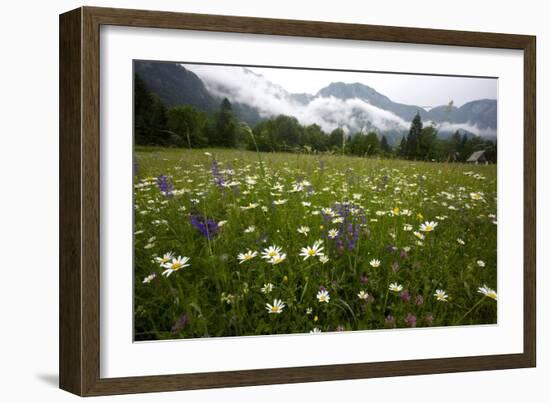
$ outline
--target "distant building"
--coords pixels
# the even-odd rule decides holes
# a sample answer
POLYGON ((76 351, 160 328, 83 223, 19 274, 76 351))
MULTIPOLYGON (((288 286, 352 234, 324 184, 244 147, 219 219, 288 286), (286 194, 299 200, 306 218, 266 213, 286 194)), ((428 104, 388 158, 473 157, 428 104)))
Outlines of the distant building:
POLYGON ((480 163, 484 163, 484 164, 488 163, 488 161, 485 155, 485 150, 479 150, 481 151, 476 151, 472 153, 472 155, 468 158, 466 162, 469 163, 476 163, 476 164, 480 163))

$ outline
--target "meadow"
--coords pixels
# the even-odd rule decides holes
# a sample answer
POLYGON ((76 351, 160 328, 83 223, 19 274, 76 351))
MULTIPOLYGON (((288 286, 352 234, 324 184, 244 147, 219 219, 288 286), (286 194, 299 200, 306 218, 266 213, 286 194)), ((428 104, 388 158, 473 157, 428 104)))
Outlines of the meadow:
POLYGON ((496 165, 421 162, 322 154, 261 153, 231 149, 210 149, 192 150, 152 147, 136 147, 134 173, 134 308, 135 340, 330 332, 392 328, 487 324, 497 323, 497 198, 496 165))

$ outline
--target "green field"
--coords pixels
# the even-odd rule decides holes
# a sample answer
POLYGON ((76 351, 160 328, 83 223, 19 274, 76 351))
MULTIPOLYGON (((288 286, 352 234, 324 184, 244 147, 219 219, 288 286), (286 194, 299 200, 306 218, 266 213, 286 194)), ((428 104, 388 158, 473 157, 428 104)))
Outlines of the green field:
POLYGON ((463 325, 496 323, 497 311, 496 294, 491 292, 497 285, 496 165, 473 165, 417 162, 332 155, 315 155, 211 149, 193 150, 136 147, 134 184, 135 340, 362 330, 388 328, 463 325), (261 253, 272 245, 274 252, 264 258, 261 253))

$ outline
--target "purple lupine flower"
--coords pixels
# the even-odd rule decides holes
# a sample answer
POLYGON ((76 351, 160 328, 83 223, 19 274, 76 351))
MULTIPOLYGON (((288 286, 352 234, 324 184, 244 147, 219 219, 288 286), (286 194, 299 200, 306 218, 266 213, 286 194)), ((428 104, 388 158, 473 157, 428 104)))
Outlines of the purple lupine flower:
POLYGON ((411 300, 411 296, 408 290, 402 290, 399 295, 401 300, 404 302, 409 302, 411 300))
MULTIPOLYGON (((355 247, 361 231, 361 225, 366 223, 366 218, 363 209, 360 208, 351 203, 345 202, 347 203, 336 203, 333 209, 338 213, 339 217, 343 218, 343 222, 339 224, 338 230, 338 234, 334 239, 336 246, 340 250, 344 250, 345 247, 349 250, 353 250, 355 247), (351 214, 353 210, 356 214, 351 214)), ((330 217, 324 217, 325 224, 330 217)))
POLYGON ((166 197, 170 197, 174 194, 172 193, 174 188, 171 179, 165 175, 161 175, 157 177, 157 184, 161 193, 166 197))
POLYGON ((213 179, 214 182, 218 187, 223 188, 224 182, 225 184, 225 179, 224 177, 219 170, 218 162, 214 159, 213 158, 211 165, 211 172, 213 179))
POLYGON ((188 318, 187 314, 183 313, 182 315, 178 317, 171 329, 172 332, 175 333, 184 330, 184 329, 189 322, 189 318, 188 318))
POLYGON ((416 323, 417 319, 416 316, 410 313, 409 312, 404 321, 405 321, 405 325, 408 327, 416 327, 416 323))
POLYGON ((217 234, 219 232, 219 228, 218 224, 215 220, 207 218, 197 215, 192 215, 190 218, 191 224, 205 237, 210 240, 214 238, 217 234))
POLYGON ((406 251, 402 250, 401 249, 400 256, 400 257, 404 259, 408 257, 408 253, 406 251))
POLYGON ((395 328, 396 326, 396 322, 395 318, 391 315, 387 315, 385 319, 385 327, 388 328, 395 328))
POLYGON ((423 305, 424 301, 424 299, 421 295, 417 295, 419 296, 416 296, 415 300, 415 304, 418 305, 423 305))
POLYGON ((320 285, 319 288, 320 291, 326 291, 326 287, 324 285, 320 285))

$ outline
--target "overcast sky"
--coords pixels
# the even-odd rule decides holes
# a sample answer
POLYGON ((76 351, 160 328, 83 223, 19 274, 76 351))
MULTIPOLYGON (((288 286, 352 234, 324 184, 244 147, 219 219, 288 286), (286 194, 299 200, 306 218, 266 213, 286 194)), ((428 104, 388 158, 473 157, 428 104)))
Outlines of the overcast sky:
MULTIPOLYGON (((254 72, 261 75, 273 83, 279 85, 289 92, 315 94, 322 88, 333 82, 340 82, 351 83, 358 82, 367 85, 396 102, 421 106, 435 106, 447 104, 452 100, 456 106, 460 106, 469 101, 486 98, 497 99, 497 80, 488 78, 472 78, 441 76, 433 76, 355 72, 349 72, 289 69, 281 68, 266 68, 246 67, 254 72)), ((187 64, 183 65, 199 75, 207 75, 211 77, 217 73, 228 76, 242 68, 238 67, 218 66, 206 66, 187 64)))

